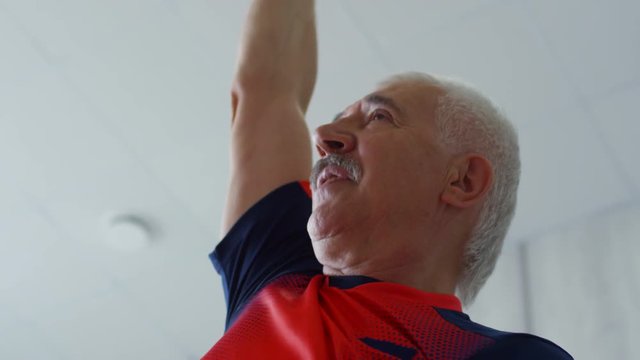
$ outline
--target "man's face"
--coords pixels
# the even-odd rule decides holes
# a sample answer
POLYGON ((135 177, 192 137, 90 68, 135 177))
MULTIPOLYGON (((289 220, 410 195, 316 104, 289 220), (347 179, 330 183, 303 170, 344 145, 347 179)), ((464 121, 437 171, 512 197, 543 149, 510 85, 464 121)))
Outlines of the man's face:
POLYGON ((332 123, 318 127, 314 137, 321 159, 316 165, 312 174, 313 210, 308 226, 316 255, 322 264, 334 269, 374 266, 385 268, 395 266, 395 262, 406 261, 423 253, 428 245, 428 232, 421 235, 415 232, 424 230, 440 206, 439 198, 444 184, 448 157, 437 143, 434 120, 435 110, 440 89, 412 83, 397 82, 383 86, 341 112, 332 123), (356 166, 352 171, 344 170, 351 162, 356 166), (330 161, 335 158, 347 161, 330 161))

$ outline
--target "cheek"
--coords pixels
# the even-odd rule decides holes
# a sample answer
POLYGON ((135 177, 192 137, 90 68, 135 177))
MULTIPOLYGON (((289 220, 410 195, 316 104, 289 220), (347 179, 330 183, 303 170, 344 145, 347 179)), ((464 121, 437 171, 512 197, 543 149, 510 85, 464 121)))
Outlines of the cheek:
POLYGON ((412 154, 408 150, 406 153, 394 156, 387 154, 382 154, 373 166, 375 174, 372 184, 373 198, 377 200, 371 205, 376 208, 382 208, 384 212, 393 211, 398 216, 413 216, 417 214, 421 216, 430 211, 439 198, 441 179, 438 168, 432 159, 412 154))
POLYGON ((387 134, 368 139, 366 146, 361 147, 359 153, 365 172, 364 180, 370 188, 372 197, 380 202, 380 206, 395 204, 399 202, 412 202, 416 199, 423 201, 428 198, 437 198, 438 187, 441 185, 442 175, 439 167, 437 154, 425 146, 426 139, 404 133, 402 134, 387 134))
POLYGON ((370 167, 372 174, 381 187, 385 187, 387 191, 392 189, 386 187, 406 189, 416 185, 424 179, 425 173, 426 163, 425 159, 416 156, 408 151, 397 151, 407 149, 394 149, 395 151, 380 152, 374 155, 373 160, 370 167))

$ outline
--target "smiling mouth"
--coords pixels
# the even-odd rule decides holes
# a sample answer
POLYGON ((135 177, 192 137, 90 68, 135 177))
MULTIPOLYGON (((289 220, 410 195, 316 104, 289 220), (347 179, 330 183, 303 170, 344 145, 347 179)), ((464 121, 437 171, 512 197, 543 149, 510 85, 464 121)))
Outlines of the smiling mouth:
POLYGON ((333 165, 329 165, 323 169, 317 181, 317 187, 319 188, 323 185, 331 183, 337 181, 342 180, 346 180, 353 181, 350 176, 348 171, 341 167, 333 165))

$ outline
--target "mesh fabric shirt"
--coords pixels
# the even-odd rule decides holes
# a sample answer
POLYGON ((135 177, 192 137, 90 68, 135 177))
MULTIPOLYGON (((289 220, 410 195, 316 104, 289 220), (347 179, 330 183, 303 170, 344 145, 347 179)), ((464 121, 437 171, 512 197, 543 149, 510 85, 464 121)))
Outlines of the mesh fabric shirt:
POLYGON ((285 184, 264 197, 242 216, 210 256, 216 270, 222 277, 227 307, 226 332, 202 359, 496 359, 571 359, 570 355, 550 341, 532 335, 503 332, 474 323, 462 311, 460 301, 454 295, 428 293, 403 285, 381 281, 365 276, 325 276, 313 252, 306 226, 311 210, 310 191, 307 182, 285 184))

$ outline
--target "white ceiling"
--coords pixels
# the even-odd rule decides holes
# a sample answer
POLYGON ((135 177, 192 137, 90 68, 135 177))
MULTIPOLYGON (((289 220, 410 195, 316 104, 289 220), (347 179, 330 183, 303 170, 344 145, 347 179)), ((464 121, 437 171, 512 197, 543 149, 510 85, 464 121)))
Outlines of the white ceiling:
MULTIPOLYGON (((0 309, 0 335, 14 344, 0 347, 1 358, 85 359, 88 354, 100 359, 198 359, 222 333, 225 309, 218 278, 206 257, 216 243, 226 184, 229 113, 229 91, 240 28, 248 2, 199 0, 79 1, 0 0, 0 309), (103 239, 104 224, 110 213, 134 213, 148 220, 155 238, 151 248, 125 254, 108 246, 103 239)), ((640 199, 640 167, 636 166, 640 131, 635 106, 640 99, 640 3, 631 1, 473 0, 446 1, 318 0, 320 59, 318 85, 307 117, 313 129, 372 88, 376 81, 394 72, 416 70, 458 77, 476 85, 505 109, 519 129, 523 170, 517 213, 508 241, 527 241, 576 221, 640 199)))

